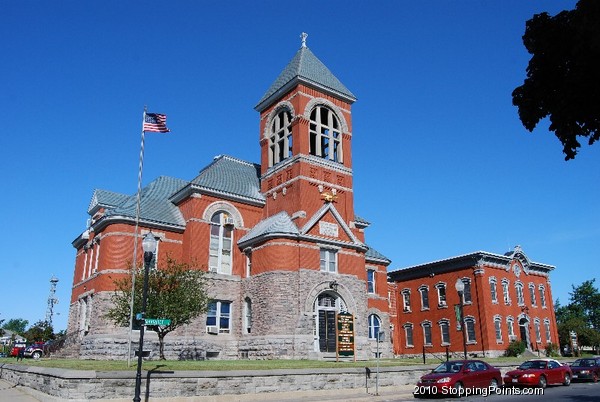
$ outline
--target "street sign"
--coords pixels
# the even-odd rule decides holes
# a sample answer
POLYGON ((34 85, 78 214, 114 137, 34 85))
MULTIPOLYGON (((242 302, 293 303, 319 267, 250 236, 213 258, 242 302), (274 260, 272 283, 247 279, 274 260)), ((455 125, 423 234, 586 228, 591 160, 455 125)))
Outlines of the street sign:
POLYGON ((160 319, 150 318, 146 318, 145 321, 145 325, 148 326, 156 325, 159 326, 166 326, 171 324, 171 320, 169 319, 160 319))

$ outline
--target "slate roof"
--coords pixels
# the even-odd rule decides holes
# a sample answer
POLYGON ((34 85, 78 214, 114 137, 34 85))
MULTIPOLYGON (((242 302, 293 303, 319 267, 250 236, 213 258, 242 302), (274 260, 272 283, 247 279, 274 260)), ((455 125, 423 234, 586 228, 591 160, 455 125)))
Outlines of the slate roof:
POLYGON ((226 155, 221 155, 214 158, 212 163, 198 173, 198 176, 190 182, 205 189, 226 195, 232 195, 247 198, 261 202, 266 201, 260 190, 260 165, 251 163, 226 155))
POLYGON ((128 195, 100 189, 96 189, 94 193, 88 209, 88 214, 93 214, 97 209, 101 207, 106 208, 114 207, 119 205, 128 199, 128 195))
POLYGON ((316 88, 324 90, 335 96, 340 97, 352 103, 357 99, 333 74, 313 53, 308 47, 301 47, 293 58, 284 69, 266 92, 258 103, 255 108, 259 112, 265 109, 276 99, 280 97, 286 92, 299 83, 303 83, 316 88))
POLYGON ((369 246, 367 246, 368 248, 367 253, 366 251, 365 257, 367 261, 371 260, 375 260, 383 262, 387 264, 391 264, 391 260, 376 250, 369 246))
POLYGON ((284 210, 272 216, 267 218, 260 222, 238 241, 238 244, 243 244, 251 240, 264 236, 296 236, 300 235, 300 231, 289 216, 284 210))
MULTIPOLYGON (((140 220, 184 227, 185 221, 178 207, 168 200, 171 194, 177 191, 189 182, 179 179, 165 176, 161 176, 142 189, 140 208, 140 220)), ((105 210, 104 217, 113 217, 120 216, 130 218, 135 218, 136 214, 137 194, 126 197, 126 200, 116 207, 105 210)))

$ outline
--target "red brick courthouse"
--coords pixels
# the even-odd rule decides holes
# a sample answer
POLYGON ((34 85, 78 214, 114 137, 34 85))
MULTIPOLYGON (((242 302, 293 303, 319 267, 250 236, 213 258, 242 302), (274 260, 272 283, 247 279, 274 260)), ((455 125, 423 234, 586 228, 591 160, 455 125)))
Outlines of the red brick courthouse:
MULTIPOLYGON (((455 353, 463 349, 452 305, 458 301, 453 285, 459 276, 465 283, 465 313, 469 339, 469 350, 499 355, 513 337, 525 339, 534 350, 549 341, 557 342, 548 274, 554 267, 530 262, 520 249, 506 256, 482 252, 400 270, 388 273, 389 259, 367 244, 364 233, 370 223, 354 212, 352 149, 352 105, 357 99, 304 44, 255 106, 260 118, 257 138, 260 151, 260 165, 225 155, 218 156, 190 180, 162 176, 149 183, 142 191, 139 237, 151 231, 159 240, 157 259, 159 269, 169 255, 182 262, 195 263, 208 274, 211 303, 207 313, 165 337, 165 354, 168 359, 207 357, 223 359, 309 358, 316 359, 334 356, 336 345, 336 313, 345 312, 354 316, 354 343, 357 359, 373 358, 378 347, 383 357, 421 353, 424 342, 426 349, 437 353, 449 346, 455 353), (377 346, 378 332, 385 331, 385 339, 377 346)), ((72 242, 77 251, 67 332, 79 334, 79 357, 101 359, 127 358, 129 329, 115 326, 104 317, 116 279, 128 274, 133 255, 136 213, 136 196, 95 189, 88 209, 90 225, 72 242)), ((146 337, 148 348, 157 350, 157 337, 151 331, 146 337)))

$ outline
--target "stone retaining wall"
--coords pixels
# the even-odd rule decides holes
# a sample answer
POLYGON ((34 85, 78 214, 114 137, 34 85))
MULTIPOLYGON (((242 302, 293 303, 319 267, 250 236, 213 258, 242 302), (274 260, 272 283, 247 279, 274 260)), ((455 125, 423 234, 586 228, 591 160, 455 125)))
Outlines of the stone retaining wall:
MULTIPOLYGON (((146 394, 146 387, 149 383, 149 395, 153 398, 167 398, 220 395, 229 394, 234 395, 294 391, 363 388, 368 384, 369 388, 375 388, 376 370, 375 365, 369 365, 371 377, 367 380, 365 368, 297 370, 220 371, 184 371, 170 372, 152 371, 143 373, 142 394, 146 394)), ((113 399, 132 397, 135 386, 135 371, 113 372, 80 371, 11 364, 1 364, 0 369, 0 378, 12 383, 31 388, 62 400, 80 400, 113 399)), ((379 372, 379 380, 378 385, 382 387, 415 384, 420 376, 431 370, 432 366, 409 366, 405 367, 380 367, 379 372)))

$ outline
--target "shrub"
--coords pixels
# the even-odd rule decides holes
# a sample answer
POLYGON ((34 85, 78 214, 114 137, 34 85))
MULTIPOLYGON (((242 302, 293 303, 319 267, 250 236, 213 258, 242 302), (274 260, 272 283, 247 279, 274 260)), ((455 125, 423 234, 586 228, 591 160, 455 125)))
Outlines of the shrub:
POLYGON ((552 343, 548 343, 545 348, 546 356, 551 357, 558 357, 560 356, 559 349, 559 345, 552 343))
POLYGON ((504 354, 507 357, 516 357, 522 354, 525 350, 526 346, 525 347, 525 342, 521 341, 511 341, 506 350, 504 354))

